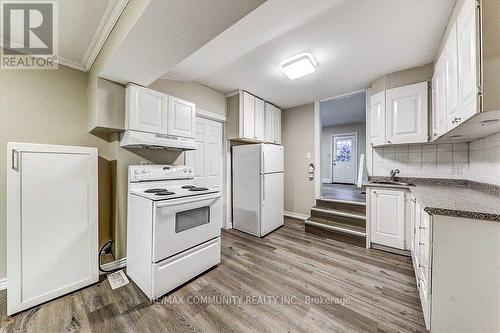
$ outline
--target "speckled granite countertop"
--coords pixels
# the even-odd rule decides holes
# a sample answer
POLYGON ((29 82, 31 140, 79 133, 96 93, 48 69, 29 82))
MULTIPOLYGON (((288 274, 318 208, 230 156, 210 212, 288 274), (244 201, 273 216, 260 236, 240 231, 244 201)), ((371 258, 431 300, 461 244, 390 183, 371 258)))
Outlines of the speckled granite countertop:
MULTIPOLYGON (((464 180, 434 179, 410 178, 399 178, 398 180, 415 184, 415 186, 407 186, 387 184, 377 184, 369 183, 365 185, 368 187, 378 187, 408 189, 413 193, 425 211, 432 215, 441 215, 452 216, 500 222, 500 194, 499 187, 491 185, 471 182, 464 180)), ((389 180, 385 177, 377 177, 377 180, 389 180)))

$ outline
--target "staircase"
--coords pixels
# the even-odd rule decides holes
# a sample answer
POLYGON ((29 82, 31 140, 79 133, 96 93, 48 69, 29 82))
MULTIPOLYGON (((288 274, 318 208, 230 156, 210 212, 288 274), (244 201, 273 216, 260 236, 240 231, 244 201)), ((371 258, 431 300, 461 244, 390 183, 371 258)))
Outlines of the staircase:
POLYGON ((311 216, 305 222, 305 231, 329 238, 360 246, 366 247, 366 202, 360 202, 321 198, 317 200, 315 206, 311 208, 311 216))

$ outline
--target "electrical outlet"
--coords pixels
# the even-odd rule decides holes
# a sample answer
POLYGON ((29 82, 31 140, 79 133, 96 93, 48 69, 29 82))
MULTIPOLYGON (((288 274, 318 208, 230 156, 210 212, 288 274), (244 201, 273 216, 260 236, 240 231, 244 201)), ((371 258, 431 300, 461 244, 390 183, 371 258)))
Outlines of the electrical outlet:
POLYGON ((306 153, 306 158, 309 159, 311 158, 311 153, 309 152, 306 153))
POLYGON ((452 166, 452 175, 463 175, 463 166, 461 165, 456 165, 452 166))

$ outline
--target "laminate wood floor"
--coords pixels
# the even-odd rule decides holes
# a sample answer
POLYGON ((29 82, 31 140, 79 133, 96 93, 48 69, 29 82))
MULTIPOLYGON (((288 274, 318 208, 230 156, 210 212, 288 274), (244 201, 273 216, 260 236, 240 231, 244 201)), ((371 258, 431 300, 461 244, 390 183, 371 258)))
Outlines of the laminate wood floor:
POLYGON ((356 185, 342 184, 337 184, 321 183, 321 195, 323 198, 332 199, 351 201, 360 202, 366 202, 366 191, 365 187, 359 189, 356 185))
POLYGON ((7 332, 240 332, 425 332, 424 322, 410 258, 373 250, 365 249, 304 232, 303 222, 286 218, 285 226, 261 239, 234 230, 224 231, 222 235, 222 262, 216 267, 189 282, 155 303, 151 303, 132 282, 121 288, 112 291, 107 280, 11 317, 5 316, 5 290, 0 296, 0 331, 7 332))

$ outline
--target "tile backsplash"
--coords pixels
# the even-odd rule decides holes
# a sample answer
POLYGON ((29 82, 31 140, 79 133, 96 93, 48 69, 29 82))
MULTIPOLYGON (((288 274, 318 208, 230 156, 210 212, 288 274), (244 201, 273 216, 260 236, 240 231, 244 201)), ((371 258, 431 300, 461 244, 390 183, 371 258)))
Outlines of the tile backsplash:
POLYGON ((469 143, 447 143, 443 144, 422 144, 402 145, 387 147, 375 148, 373 154, 373 176, 389 176, 390 170, 397 169, 401 170, 399 176, 406 177, 445 178, 467 179, 468 175, 469 159, 469 143))
POLYGON ((500 185, 500 133, 498 133, 469 143, 469 175, 468 179, 474 181, 493 184, 500 185))
POLYGON ((467 143, 420 144, 418 144, 374 148, 372 160, 374 176, 389 176, 390 171, 394 169, 400 169, 399 176, 433 178, 443 178, 466 179, 486 183, 500 185, 500 132, 488 137, 467 143))

